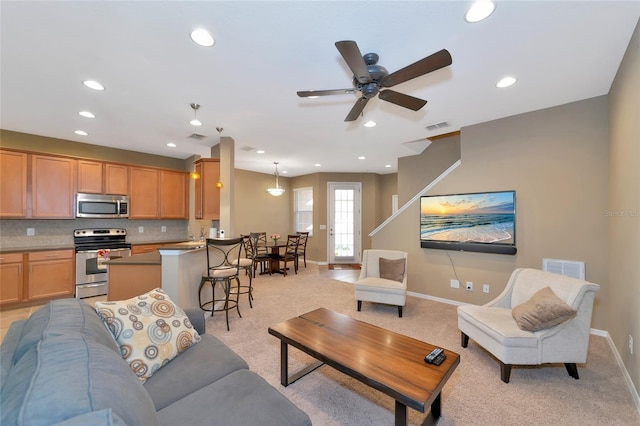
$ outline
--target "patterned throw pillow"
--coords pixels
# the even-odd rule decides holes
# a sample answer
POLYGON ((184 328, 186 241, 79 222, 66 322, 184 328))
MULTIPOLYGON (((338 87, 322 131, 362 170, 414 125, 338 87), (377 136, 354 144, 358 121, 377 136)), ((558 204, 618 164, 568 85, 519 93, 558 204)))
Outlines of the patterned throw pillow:
POLYGON ((130 367, 143 383, 158 370, 186 349, 200 341, 200 337, 181 308, 174 304, 162 289, 157 288, 147 293, 124 301, 96 302, 95 308, 119 344, 122 357, 128 362, 130 367))

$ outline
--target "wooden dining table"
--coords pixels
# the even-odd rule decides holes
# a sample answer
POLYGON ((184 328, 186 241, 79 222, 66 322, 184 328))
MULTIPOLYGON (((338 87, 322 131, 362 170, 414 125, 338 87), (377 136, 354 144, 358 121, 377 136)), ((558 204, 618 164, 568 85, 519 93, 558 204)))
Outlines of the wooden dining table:
POLYGON ((280 248, 287 248, 287 243, 285 239, 285 241, 273 242, 267 243, 266 247, 269 251, 270 258, 269 267, 270 271, 266 271, 262 273, 277 273, 284 274, 284 270, 280 268, 280 261, 278 258, 280 254, 280 248))

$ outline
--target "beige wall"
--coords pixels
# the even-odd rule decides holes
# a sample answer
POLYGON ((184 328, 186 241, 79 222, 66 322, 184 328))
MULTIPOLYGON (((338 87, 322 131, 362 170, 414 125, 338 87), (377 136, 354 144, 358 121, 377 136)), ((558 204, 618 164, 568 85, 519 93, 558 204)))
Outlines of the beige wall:
POLYGON ((610 147, 609 156, 609 197, 607 208, 610 214, 607 218, 609 229, 609 313, 608 330, 615 345, 636 388, 640 390, 640 266, 638 262, 640 255, 640 79, 640 24, 636 29, 609 94, 610 147), (628 335, 634 336, 634 354, 630 353, 628 347, 628 335))
MULTIPOLYGON (((461 165, 432 189, 428 194, 440 194, 515 189, 517 206, 516 233, 518 252, 515 256, 423 249, 419 246, 419 202, 415 203, 373 237, 373 246, 402 249, 409 252, 409 290, 415 292, 442 298, 477 304, 488 302, 502 291, 511 272, 518 267, 542 268, 542 258, 585 261, 587 279, 602 285, 595 304, 593 327, 607 329, 608 272, 608 223, 603 214, 607 204, 608 148, 607 103, 606 96, 463 128, 460 139, 461 165), (462 281, 472 280, 475 284, 474 292, 450 288, 449 281, 457 276, 462 281), (486 283, 492 288, 489 294, 482 293, 481 286, 486 283)), ((399 169, 399 183, 406 176, 422 177, 428 172, 417 162, 405 161, 412 166, 399 169)))

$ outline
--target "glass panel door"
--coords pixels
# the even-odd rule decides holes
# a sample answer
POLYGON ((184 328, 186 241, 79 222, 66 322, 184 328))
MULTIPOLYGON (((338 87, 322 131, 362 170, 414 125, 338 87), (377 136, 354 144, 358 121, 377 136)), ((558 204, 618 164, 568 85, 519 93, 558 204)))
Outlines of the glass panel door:
POLYGON ((329 183, 329 220, 329 256, 328 254, 329 263, 360 263, 360 247, 361 243, 360 226, 360 205, 361 183, 329 183))

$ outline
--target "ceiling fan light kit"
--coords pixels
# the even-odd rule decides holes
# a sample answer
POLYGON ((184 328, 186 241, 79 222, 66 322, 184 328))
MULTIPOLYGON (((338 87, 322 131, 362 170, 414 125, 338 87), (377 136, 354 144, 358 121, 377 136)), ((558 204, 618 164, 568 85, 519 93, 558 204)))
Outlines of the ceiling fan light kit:
POLYGON ((369 53, 362 55, 356 42, 348 40, 335 42, 337 49, 353 73, 352 89, 342 89, 307 91, 297 91, 299 97, 313 98, 323 96, 361 92, 362 96, 358 99, 345 119, 344 122, 355 121, 361 115, 368 101, 377 95, 380 99, 414 111, 419 111, 428 101, 388 89, 388 88, 453 64, 450 53, 444 49, 390 74, 385 68, 378 64, 379 56, 375 53, 369 53))
POLYGON ((279 184, 278 177, 279 179, 278 170, 278 162, 274 162, 275 168, 275 185, 273 186, 268 187, 265 191, 271 195, 274 196, 280 196, 285 193, 285 189, 279 186, 279 184))

